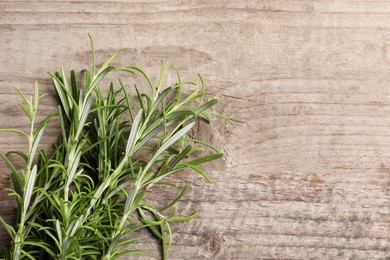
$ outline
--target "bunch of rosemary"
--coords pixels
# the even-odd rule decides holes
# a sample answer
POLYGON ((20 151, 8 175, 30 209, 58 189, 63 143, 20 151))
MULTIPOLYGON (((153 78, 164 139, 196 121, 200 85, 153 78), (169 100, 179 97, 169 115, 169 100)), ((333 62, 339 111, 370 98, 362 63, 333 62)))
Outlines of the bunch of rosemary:
POLYGON ((176 198, 166 205, 157 205, 146 200, 146 194, 156 184, 176 187, 175 183, 163 182, 166 176, 188 169, 194 170, 211 183, 210 177, 198 165, 222 157, 220 152, 211 145, 198 139, 190 138, 187 134, 200 118, 209 122, 209 108, 217 103, 216 99, 206 100, 204 82, 200 76, 200 85, 191 93, 183 97, 181 89, 195 83, 182 81, 179 73, 176 69, 177 83, 163 88, 165 68, 162 64, 159 82, 155 85, 142 69, 132 66, 118 68, 110 65, 119 52, 115 52, 98 70, 92 39, 92 45, 93 69, 84 71, 85 80, 83 86, 79 86, 76 73, 72 71, 68 80, 64 70, 50 74, 59 100, 58 111, 52 114, 35 127, 39 102, 42 97, 36 82, 33 98, 28 98, 15 86, 23 101, 19 105, 31 122, 30 131, 26 133, 16 129, 1 129, 27 137, 28 143, 27 152, 15 151, 0 155, 11 169, 13 188, 9 193, 17 199, 17 225, 13 227, 0 218, 1 223, 11 237, 11 246, 3 251, 3 258, 11 259, 115 259, 128 254, 149 254, 131 247, 137 239, 136 231, 147 227, 161 242, 163 259, 167 258, 167 250, 172 242, 171 223, 191 220, 198 212, 182 217, 177 216, 176 204, 186 193, 188 186, 181 187, 176 198), (130 96, 131 91, 120 79, 117 90, 111 82, 107 92, 102 91, 101 82, 109 72, 117 71, 142 75, 151 90, 144 94, 134 83, 135 98, 130 96), (51 118, 59 116, 61 134, 52 154, 48 156, 39 146, 44 130, 51 118), (26 163, 24 170, 18 170, 9 159, 9 154, 18 154, 26 163), (207 150, 207 155, 202 151, 207 150))

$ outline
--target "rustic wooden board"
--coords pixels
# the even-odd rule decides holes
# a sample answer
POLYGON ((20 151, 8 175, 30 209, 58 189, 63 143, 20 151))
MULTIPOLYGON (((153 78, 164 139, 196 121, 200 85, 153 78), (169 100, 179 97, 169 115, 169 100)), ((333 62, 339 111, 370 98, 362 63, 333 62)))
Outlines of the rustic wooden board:
MULTIPOLYGON (((0 5, 0 127, 26 127, 26 121, 14 104, 19 99, 10 87, 14 83, 31 95, 34 80, 39 80, 43 91, 54 95, 46 72, 57 70, 59 65, 79 70, 91 64, 87 32, 93 33, 100 60, 119 48, 126 47, 116 64, 133 64, 141 66, 152 73, 158 73, 160 58, 180 68, 186 77, 194 80, 196 71, 202 73, 212 93, 220 96, 219 110, 233 119, 236 126, 230 126, 222 120, 215 120, 212 132, 201 132, 227 153, 224 160, 210 164, 206 167, 215 181, 214 185, 206 185, 194 175, 190 178, 195 184, 182 204, 184 213, 199 208, 202 214, 195 221, 175 225, 175 242, 169 254, 171 259, 256 259, 273 258, 304 259, 312 258, 331 259, 390 259, 390 5, 389 1, 266 0, 248 1, 207 0, 161 1, 157 0, 139 1, 116 0, 112 1, 1 1, 0 5)), ((0 214, 10 221, 13 217, 13 204, 3 189, 11 186, 7 168, 1 160, 0 173, 0 214)), ((0 149, 6 151, 12 147, 23 148, 24 142, 20 138, 1 133, 0 149)), ((44 146, 55 140, 58 130, 54 127, 48 130, 44 146)), ((44 114, 56 108, 52 97, 48 97, 43 104, 44 114)), ((144 248, 157 249, 155 241, 145 234, 144 248)), ((2 230, 0 244, 4 246, 7 240, 2 230)))

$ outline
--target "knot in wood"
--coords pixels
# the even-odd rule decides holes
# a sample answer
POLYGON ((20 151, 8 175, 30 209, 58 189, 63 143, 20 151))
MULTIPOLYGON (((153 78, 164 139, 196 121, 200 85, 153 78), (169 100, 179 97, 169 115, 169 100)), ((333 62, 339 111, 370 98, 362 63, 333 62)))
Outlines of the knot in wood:
POLYGON ((201 241, 202 246, 209 252, 214 256, 218 254, 221 250, 224 243, 224 242, 223 238, 219 236, 219 235, 212 231, 208 231, 203 234, 201 241))

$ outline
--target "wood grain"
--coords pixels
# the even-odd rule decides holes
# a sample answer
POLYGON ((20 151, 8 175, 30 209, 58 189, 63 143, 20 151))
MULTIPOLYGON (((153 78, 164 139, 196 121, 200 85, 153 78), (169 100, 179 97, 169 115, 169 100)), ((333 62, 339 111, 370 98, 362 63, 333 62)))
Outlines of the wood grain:
MULTIPOLYGON (((206 186, 194 174, 191 178, 194 185, 181 205, 185 213, 198 208, 202 213, 195 221, 175 225, 175 242, 168 256, 173 259, 390 259, 390 5, 389 1, 262 0, 230 1, 226 0, 128 1, 124 0, 106 1, 0 1, 0 127, 26 128, 26 121, 15 107, 18 97, 9 86, 15 84, 31 95, 34 80, 39 80, 43 92, 50 93, 42 107, 45 115, 54 109, 53 91, 46 72, 57 70, 61 64, 66 68, 79 70, 91 64, 87 32, 93 33, 100 61, 116 49, 125 47, 124 53, 116 60, 116 64, 135 64, 157 74, 161 57, 180 68, 188 79, 194 79, 196 71, 202 73, 212 93, 220 97, 219 110, 237 122, 233 127, 218 118, 211 129, 205 128, 202 133, 227 153, 224 160, 210 164, 207 168, 216 184, 206 186)), ((11 186, 6 164, 0 163, 0 214, 8 220, 13 220, 13 203, 3 189, 11 186)), ((0 134, 0 149, 23 148, 24 141, 11 135, 0 134)), ((144 232, 141 247, 156 250, 159 246, 144 232)), ((55 140, 58 130, 54 125, 47 133, 44 146, 55 140)), ((0 245, 7 244, 3 231, 0 245)))

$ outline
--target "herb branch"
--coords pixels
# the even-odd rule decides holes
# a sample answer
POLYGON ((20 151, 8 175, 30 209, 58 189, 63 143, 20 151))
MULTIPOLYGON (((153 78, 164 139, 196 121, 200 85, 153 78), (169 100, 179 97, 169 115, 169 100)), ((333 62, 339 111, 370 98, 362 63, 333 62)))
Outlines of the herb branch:
POLYGON ((0 223, 11 237, 11 246, 3 251, 3 259, 113 259, 132 254, 151 255, 134 247, 138 230, 148 228, 161 242, 163 259, 167 259, 167 250, 172 244, 172 224, 190 220, 198 215, 198 210, 186 216, 178 216, 177 204, 185 195, 189 187, 185 185, 174 199, 165 205, 148 201, 147 196, 156 184, 177 187, 172 176, 167 184, 167 177, 186 170, 192 170, 200 174, 206 181, 211 183, 211 178, 199 165, 224 156, 215 147, 204 141, 189 137, 188 133, 200 119, 210 122, 210 108, 217 103, 217 99, 207 99, 203 78, 199 75, 199 86, 193 82, 182 81, 179 71, 173 67, 177 77, 177 83, 164 87, 165 63, 161 64, 160 77, 156 86, 144 70, 135 66, 115 67, 110 64, 120 51, 115 52, 98 70, 96 64, 95 48, 91 37, 93 71, 83 70, 85 80, 81 83, 76 80, 82 76, 71 70, 69 79, 63 67, 57 73, 49 73, 59 100, 58 110, 47 117, 35 128, 39 102, 43 96, 39 94, 38 82, 35 86, 33 98, 27 97, 15 86, 23 101, 18 104, 30 121, 30 131, 26 133, 16 129, 2 129, 0 132, 12 132, 28 139, 27 153, 20 151, 0 152, 2 158, 11 170, 13 189, 8 190, 18 203, 17 225, 13 227, 0 218, 0 223), (102 80, 109 74, 118 71, 127 73, 130 79, 133 74, 142 75, 150 90, 144 93, 135 83, 133 90, 120 79, 116 87, 112 82, 107 91, 103 91, 102 80), (61 133, 52 153, 48 155, 38 147, 47 124, 55 116, 59 117, 61 133), (25 161, 25 168, 18 170, 9 158, 10 153, 18 155, 25 161), (188 95, 183 95, 183 90, 197 88, 188 95))

